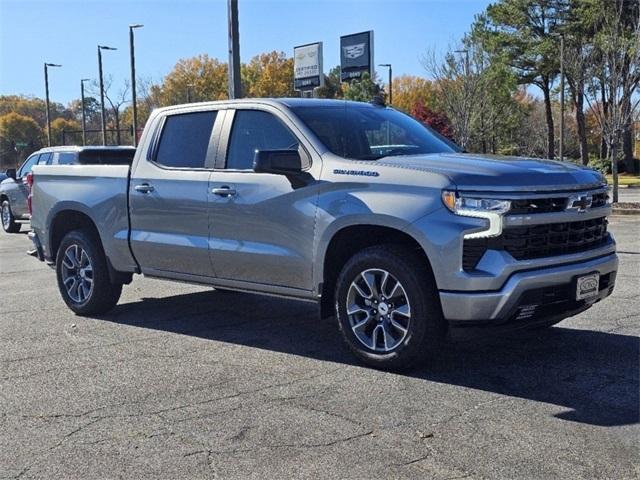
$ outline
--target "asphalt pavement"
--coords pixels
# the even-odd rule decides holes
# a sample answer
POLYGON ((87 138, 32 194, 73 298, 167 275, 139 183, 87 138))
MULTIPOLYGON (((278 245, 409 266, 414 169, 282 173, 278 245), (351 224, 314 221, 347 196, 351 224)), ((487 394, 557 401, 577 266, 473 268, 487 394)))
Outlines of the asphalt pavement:
POLYGON ((141 278, 126 286, 119 305, 107 316, 89 319, 73 316, 59 297, 53 270, 24 253, 30 245, 26 234, 0 235, 0 478, 125 479, 162 478, 208 479, 331 478, 530 479, 585 478, 631 479, 640 477, 639 375, 640 333, 640 217, 613 217, 610 226, 618 241, 621 264, 614 296, 544 332, 512 334, 453 344, 433 364, 404 375, 378 371, 358 365, 342 343, 334 321, 319 321, 315 305, 141 278))

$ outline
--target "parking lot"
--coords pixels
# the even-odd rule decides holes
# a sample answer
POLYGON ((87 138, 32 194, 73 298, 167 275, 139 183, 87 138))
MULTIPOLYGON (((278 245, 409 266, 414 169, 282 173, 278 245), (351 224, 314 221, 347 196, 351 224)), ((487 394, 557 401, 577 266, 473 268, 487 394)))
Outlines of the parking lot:
POLYGON ((448 346, 437 362, 403 376, 360 367, 344 346, 333 321, 319 321, 315 305, 141 278, 126 287, 118 307, 106 317, 89 319, 74 316, 59 298, 53 270, 24 254, 30 244, 25 234, 0 234, 0 478, 9 478, 491 478, 636 478, 640 477, 639 378, 640 291, 640 217, 613 218, 610 225, 618 241, 621 263, 615 292, 610 299, 548 331, 468 340, 448 346))

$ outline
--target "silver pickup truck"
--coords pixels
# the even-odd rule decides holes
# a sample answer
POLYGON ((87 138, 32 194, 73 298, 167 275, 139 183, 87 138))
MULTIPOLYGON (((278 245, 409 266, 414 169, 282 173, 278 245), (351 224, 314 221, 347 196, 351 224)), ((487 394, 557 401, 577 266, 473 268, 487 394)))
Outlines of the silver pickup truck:
POLYGON ((324 317, 335 316, 345 341, 354 353, 369 365, 391 369, 409 366, 437 351, 451 327, 545 327, 585 310, 612 292, 618 263, 613 237, 607 232, 607 217, 611 211, 605 181, 596 171, 557 161, 469 155, 410 117, 389 107, 355 102, 306 99, 257 99, 183 105, 156 110, 149 119, 131 167, 116 165, 35 166, 33 173, 31 235, 38 257, 55 267, 62 299, 79 315, 104 314, 117 304, 123 284, 130 283, 134 274, 317 302, 324 317))

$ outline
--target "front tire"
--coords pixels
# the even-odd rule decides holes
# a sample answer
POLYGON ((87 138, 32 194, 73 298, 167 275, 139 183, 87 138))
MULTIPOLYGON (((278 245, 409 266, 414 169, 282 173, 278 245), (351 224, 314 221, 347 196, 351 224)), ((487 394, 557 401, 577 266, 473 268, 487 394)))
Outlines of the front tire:
POLYGON ((1 210, 2 227, 5 232, 10 233, 18 233, 21 228, 21 224, 16 222, 15 218, 11 210, 10 204, 8 200, 4 200, 2 203, 0 208, 1 210))
POLYGON ((121 294, 122 288, 122 283, 115 284, 111 282, 105 256, 98 238, 89 230, 76 230, 68 233, 61 242, 56 257, 56 270, 59 289, 63 299, 70 309, 79 315, 86 316, 106 313, 116 305, 121 294))
POLYGON ((345 264, 336 284, 335 307, 340 330, 351 351, 368 365, 380 369, 401 370, 415 366, 437 351, 442 344, 446 331, 446 324, 442 314, 438 293, 431 273, 425 259, 402 247, 395 245, 381 245, 367 248, 356 254, 345 264))

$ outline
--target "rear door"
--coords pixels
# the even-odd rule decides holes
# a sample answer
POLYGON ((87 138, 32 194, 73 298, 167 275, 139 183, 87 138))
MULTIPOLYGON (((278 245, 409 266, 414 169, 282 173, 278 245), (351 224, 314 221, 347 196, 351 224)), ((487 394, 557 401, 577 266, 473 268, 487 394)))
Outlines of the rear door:
POLYGON ((222 119, 223 115, 214 110, 199 110, 167 115, 161 122, 153 147, 148 150, 148 158, 137 161, 130 183, 131 248, 144 273, 160 276, 172 276, 176 273, 199 277, 209 277, 213 275, 208 252, 209 225, 208 192, 210 169, 213 165, 216 152, 218 129, 213 127, 222 119))

